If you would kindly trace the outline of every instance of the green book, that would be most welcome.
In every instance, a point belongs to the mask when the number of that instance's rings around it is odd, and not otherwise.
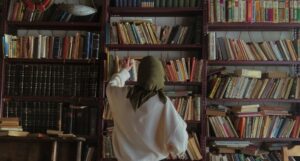
[[[190,0],[184,0],[185,2],[184,7],[189,7],[189,4]]]
[[[160,0],[160,7],[166,7],[166,0]]]
[[[184,7],[184,1],[186,0],[178,0],[179,2],[179,7]]]
[[[173,3],[173,7],[178,7],[178,0],[173,0],[174,2]]]
[[[155,0],[155,3],[154,4],[156,8],[159,8],[160,6],[160,0]]]
[[[173,5],[172,1],[173,3],[173,0],[167,0],[167,4],[166,7],[172,7]]]
[[[190,7],[196,7],[196,0],[190,0]]]

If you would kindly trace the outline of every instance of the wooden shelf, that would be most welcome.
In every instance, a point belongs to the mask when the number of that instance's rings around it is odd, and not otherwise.
[[[300,61],[257,61],[239,60],[227,60],[229,61],[223,60],[210,60],[206,63],[208,63],[208,65],[222,66],[222,65],[227,66],[233,66],[237,65],[242,66],[252,65],[251,66],[256,65],[260,65],[273,66],[271,65],[278,66],[297,65],[299,65],[300,63]]]
[[[300,27],[300,23],[250,23],[242,22],[238,23],[208,23],[206,27],[207,29],[207,31],[278,31],[295,29]]]
[[[51,137],[48,136],[44,137],[35,137],[31,136],[21,137],[3,136],[0,136],[0,141],[4,142],[7,141],[12,141],[29,142],[51,142],[55,141],[62,142],[77,142],[77,139],[75,138],[67,138]],[[85,141],[91,143],[95,143],[97,142],[97,138],[95,137],[83,137],[87,140]]]
[[[180,81],[166,81],[165,84],[167,86],[201,86],[201,82],[196,82]],[[138,83],[133,81],[132,81],[128,81],[127,80],[126,85],[135,85]]]
[[[52,64],[98,64],[102,61],[99,60],[93,59],[60,59],[34,59],[16,58],[5,58],[4,61],[8,63],[35,63]]]
[[[199,50],[203,47],[200,45],[167,45],[169,44],[163,45],[141,45],[137,44],[136,46],[135,44],[129,45],[117,44],[115,45],[111,44],[109,45],[105,45],[111,50],[127,50],[134,51],[132,50],[141,51],[150,51],[148,50],[155,51],[177,51],[194,50]]]
[[[173,159],[164,159],[160,161],[190,161],[192,160],[187,160]],[[105,158],[101,159],[101,161],[117,161],[117,159],[111,158]],[[195,160],[194,159],[194,161],[195,161]]]
[[[273,103],[275,102],[280,103],[278,102],[283,103],[300,103],[300,99],[241,99],[231,98],[233,99],[227,98],[229,99],[208,99],[207,102],[210,103],[224,103],[228,102],[229,103],[244,102],[248,102],[265,103]]]
[[[3,99],[3,101],[8,101],[12,100],[21,101],[45,101],[62,102],[70,102],[74,101],[89,102],[97,102],[102,98],[94,97],[77,97],[73,96],[67,97],[69,96],[4,96]]]
[[[203,9],[194,7],[192,8],[151,8],[133,7],[110,7],[109,10],[110,15],[113,16],[144,16],[142,17],[149,16],[155,17],[174,16],[193,16],[202,14],[202,10]]]
[[[11,27],[15,27],[19,29],[40,29],[38,30],[45,29],[52,29],[56,30],[60,29],[65,30],[84,30],[99,31],[101,27],[100,23],[88,22],[47,22],[32,22],[14,21],[7,21],[7,25]]]
[[[199,124],[202,122],[200,121],[190,120],[186,120],[184,121],[188,124]],[[107,120],[103,119],[104,123],[113,124],[113,120]]]
[[[208,137],[207,140],[212,141],[247,141],[264,142],[287,142],[298,141],[299,143],[300,139],[300,138],[224,138],[212,137]]]

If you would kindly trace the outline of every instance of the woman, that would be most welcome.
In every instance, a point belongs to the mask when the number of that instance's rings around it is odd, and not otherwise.
[[[113,146],[115,155],[119,161],[157,161],[166,158],[169,153],[178,154],[185,152],[187,147],[188,139],[188,135],[186,131],[186,124],[177,112],[169,98],[163,94],[165,72],[161,63],[159,60],[151,56],[146,56],[141,60],[138,71],[138,78],[137,83],[134,87],[124,86],[126,81],[130,77],[129,72],[132,68],[132,64],[130,64],[130,57],[123,60],[122,68],[120,72],[113,75],[106,89],[107,98],[111,109],[114,121],[113,138]]]

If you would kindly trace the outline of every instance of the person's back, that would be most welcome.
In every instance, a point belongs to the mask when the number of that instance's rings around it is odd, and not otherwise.
[[[130,77],[128,72],[130,69],[129,60],[126,60],[125,69],[122,69],[119,73],[114,75],[107,87],[106,93],[111,109],[114,121],[113,138],[113,144],[115,155],[119,161],[157,161],[166,158],[170,152],[177,154],[186,151],[188,138],[186,131],[186,125],[177,112],[168,97],[164,96],[160,89],[151,90],[151,92],[140,87],[144,86],[147,89],[147,85],[143,85],[141,75],[145,77],[155,78],[156,80],[162,78],[156,78],[158,73],[163,79],[164,75],[163,70],[161,66],[162,71],[158,71],[152,76],[148,69],[143,71],[139,71],[138,80],[138,85],[134,87],[123,87],[125,82]],[[143,63],[148,67],[148,63],[157,63],[158,60],[152,57],[146,57],[141,62],[141,67],[143,67]],[[152,86],[154,84],[156,88],[162,86],[161,83],[150,81]],[[140,73],[144,71],[144,75]]]

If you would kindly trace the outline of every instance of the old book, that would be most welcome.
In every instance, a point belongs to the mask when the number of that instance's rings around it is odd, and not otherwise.
[[[253,78],[261,78],[262,74],[262,72],[258,70],[248,69],[237,69],[237,71],[236,69],[234,73],[236,74],[236,75],[241,77],[241,76]]]
[[[267,72],[262,74],[262,77],[267,78],[284,78],[288,77],[288,73],[287,72],[275,71],[269,71]]]
[[[224,111],[223,111],[216,109],[211,108],[207,108],[206,113],[206,115],[211,116],[226,116],[226,112]]]
[[[10,136],[23,137],[28,136],[29,132],[25,131],[8,131],[8,136]]]
[[[231,111],[234,112],[258,112],[258,108],[261,106],[258,104],[249,104],[251,105],[247,105],[235,106],[231,107]]]

